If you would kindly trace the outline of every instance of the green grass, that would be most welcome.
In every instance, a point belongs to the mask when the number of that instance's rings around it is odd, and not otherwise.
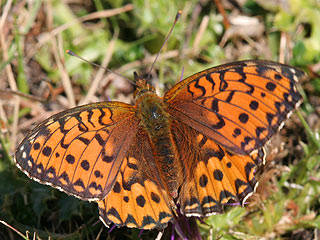
[[[167,54],[167,58],[158,60],[152,73],[154,85],[159,93],[163,93],[179,80],[183,68],[185,77],[204,69],[222,63],[245,59],[264,59],[276,61],[283,60],[287,63],[305,70],[311,78],[300,82],[299,89],[304,99],[298,114],[294,113],[278,137],[274,138],[268,146],[269,151],[268,164],[259,176],[260,186],[245,208],[227,206],[225,214],[212,216],[199,223],[200,231],[204,239],[314,239],[320,236],[320,201],[320,142],[319,137],[320,69],[318,65],[320,61],[320,4],[314,0],[287,0],[288,6],[273,5],[274,2],[247,0],[240,13],[259,21],[264,30],[259,34],[258,30],[251,35],[240,36],[250,28],[254,30],[257,25],[232,29],[239,34],[223,39],[226,30],[220,14],[211,0],[198,5],[197,1],[177,1],[173,2],[144,0],[122,1],[84,1],[68,5],[63,1],[37,1],[28,4],[13,0],[2,33],[6,48],[1,43],[0,72],[0,88],[16,90],[10,79],[10,71],[19,91],[48,100],[45,104],[23,98],[19,108],[15,107],[16,99],[13,94],[1,94],[0,103],[4,113],[0,115],[0,219],[21,233],[25,239],[32,239],[34,234],[42,239],[124,239],[138,239],[140,229],[114,229],[110,234],[99,220],[96,204],[82,201],[46,186],[34,182],[17,169],[13,162],[14,149],[32,127],[57,111],[64,110],[83,99],[87,94],[98,69],[64,53],[66,49],[70,49],[88,60],[101,64],[107,53],[112,53],[108,68],[133,80],[133,71],[144,74],[149,71],[153,58],[149,58],[158,52],[178,10],[184,11],[162,53]],[[131,102],[133,88],[123,79],[104,76],[89,101],[107,101],[108,99]],[[110,10],[122,7],[129,3],[133,5],[132,10],[106,18],[96,18],[80,23],[75,20],[97,11]],[[0,239],[16,239],[19,235],[6,225],[0,224]],[[142,239],[155,239],[158,231],[143,231]],[[70,23],[75,23],[51,37],[49,31]],[[238,16],[240,12],[234,8],[225,7],[228,16]],[[199,31],[201,22],[208,17],[208,23],[201,36]],[[276,153],[272,150],[280,146],[279,139],[286,144]],[[6,1],[1,1],[1,11],[5,10]],[[170,228],[163,238],[170,238]],[[67,75],[60,73],[65,69]],[[227,40],[221,45],[221,39]],[[111,43],[114,38],[113,48]]]

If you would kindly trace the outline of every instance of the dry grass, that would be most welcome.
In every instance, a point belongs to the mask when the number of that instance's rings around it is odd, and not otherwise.
[[[271,1],[267,3],[263,1],[222,1],[182,1],[170,4],[164,0],[155,2],[135,0],[126,5],[121,1],[12,1],[0,1],[1,10],[0,23],[0,127],[0,221],[0,239],[15,239],[19,233],[26,239],[40,238],[97,239],[138,239],[139,230],[131,229],[114,230],[110,234],[98,219],[96,205],[80,201],[50,188],[33,182],[17,170],[12,160],[14,149],[32,127],[53,114],[76,105],[99,101],[116,100],[132,103],[133,86],[122,78],[66,55],[65,50],[70,49],[89,60],[97,63],[131,79],[134,70],[144,74],[148,71],[177,11],[182,9],[183,13],[168,44],[161,54],[152,72],[153,82],[159,92],[163,92],[180,79],[182,68],[185,76],[221,63],[244,59],[265,59],[288,63],[306,70],[311,78],[299,83],[304,102],[298,115],[294,114],[280,134],[268,144],[269,151],[268,164],[260,173],[260,186],[246,208],[228,207],[226,214],[209,217],[200,227],[203,238],[234,239],[316,239],[320,237],[319,199],[320,195],[319,155],[320,51],[319,4],[312,0],[284,1]],[[141,236],[145,239],[154,238],[158,233],[145,231]],[[219,11],[214,2],[221,3]],[[170,237],[171,229],[163,236]]]

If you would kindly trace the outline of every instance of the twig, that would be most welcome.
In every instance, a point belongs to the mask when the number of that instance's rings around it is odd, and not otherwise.
[[[113,54],[115,44],[118,37],[119,32],[117,31],[115,31],[113,38],[110,42],[110,43],[106,51],[102,64],[102,68],[99,69],[96,76],[92,82],[88,92],[86,96],[79,102],[79,105],[82,105],[90,102],[90,100],[94,95],[97,89],[105,71],[103,68],[106,68],[110,61]]]
[[[227,16],[225,11],[220,1],[221,0],[214,0],[215,3],[218,9],[218,10],[223,17],[223,24],[224,24],[226,29],[228,29],[230,27],[230,23]]]
[[[8,121],[6,114],[3,107],[3,104],[0,98],[0,120],[4,122],[6,124]]]
[[[188,48],[191,36],[194,29],[194,26],[197,20],[202,9],[202,7],[200,3],[196,4],[196,5],[192,11],[192,17],[190,22],[189,20],[189,23],[186,29],[185,39],[182,50]],[[183,59],[184,57],[185,56],[180,57]],[[188,6],[187,3],[186,6]],[[185,10],[184,10],[185,12],[187,11]]]
[[[280,43],[279,56],[279,60],[277,60],[281,63],[285,63],[286,58],[285,58],[287,46],[287,34],[285,32],[281,32]]]
[[[141,67],[143,65],[149,64],[152,63],[156,55],[155,53],[154,55],[146,57],[141,61],[135,61],[122,66],[115,71],[121,73],[128,71],[130,69]],[[166,59],[174,58],[179,56],[179,51],[177,50],[172,50],[159,55],[159,61]],[[191,52],[191,49],[185,49],[185,54]]]
[[[308,136],[315,146],[319,149],[320,149],[320,142],[319,140],[310,127],[302,115],[301,111],[298,109],[296,112],[301,122],[305,129]]]
[[[2,15],[0,21],[0,32],[3,32],[2,28],[3,28],[5,22],[10,9],[11,8],[12,0],[8,0],[6,3],[6,4],[3,9]]]
[[[4,94],[10,95],[9,94],[13,95],[17,95],[21,97],[22,97],[36,101],[41,102],[45,102],[48,100],[37,96],[32,96],[34,95],[24,93],[17,91],[6,89],[0,89],[0,97],[4,98],[3,97]]]
[[[130,11],[134,8],[132,4],[128,4],[124,6],[123,7],[114,9],[101,11],[93,13],[87,15],[74,20],[68,23],[62,25],[56,28],[49,32],[42,34],[39,38],[39,42],[33,50],[32,52],[31,50],[27,57],[27,61],[33,57],[33,56],[38,50],[41,46],[47,42],[54,36],[69,28],[73,25],[77,23],[80,23],[85,21],[92,20],[99,18],[106,18],[120,14],[125,12]]]
[[[26,239],[26,236],[25,236],[20,232],[16,229],[4,221],[2,220],[0,220],[0,224],[1,223],[15,232],[24,239]]]
[[[11,139],[11,150],[13,151],[15,147],[16,143],[17,135],[17,130],[19,115],[20,98],[18,96],[15,98],[14,105],[14,110],[12,127],[11,132],[12,132]],[[17,87],[15,79],[13,74],[12,69],[10,64],[7,64],[5,68],[6,70],[7,75],[10,88],[14,91],[17,91]],[[4,31],[0,31],[0,40],[2,48],[3,55],[3,59],[4,61],[8,60],[8,54],[7,50],[8,50],[6,39]]]
[[[209,20],[209,16],[204,16],[202,20],[198,31],[195,38],[192,49],[193,49],[193,55],[199,54],[198,53],[199,49],[199,44],[208,26]]]
[[[58,45],[54,35],[51,35],[51,38],[52,48],[56,63],[61,74],[61,80],[68,99],[70,107],[74,107],[76,105],[75,98],[73,93],[71,81],[67,72],[62,62],[64,62],[63,56],[65,56],[63,54],[59,55],[59,51],[63,53],[63,50],[61,51],[62,48],[61,37]],[[52,8],[52,7],[49,0],[47,4],[48,20],[49,30],[53,21]]]
[[[75,19],[72,21],[62,25],[54,29],[49,33],[52,35],[56,35],[72,26],[72,25],[86,21],[92,20],[100,18],[106,18],[120,14],[124,12],[130,11],[133,10],[133,6],[132,4],[128,4],[124,6],[123,7],[114,9],[101,11],[92,13],[82,17]]]

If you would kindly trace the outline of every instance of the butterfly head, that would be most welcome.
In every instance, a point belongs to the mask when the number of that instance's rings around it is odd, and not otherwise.
[[[137,99],[142,95],[146,93],[146,92],[150,92],[155,93],[155,88],[148,83],[146,79],[140,76],[135,72],[134,73],[134,77],[136,81],[136,89],[134,93],[134,98]]]

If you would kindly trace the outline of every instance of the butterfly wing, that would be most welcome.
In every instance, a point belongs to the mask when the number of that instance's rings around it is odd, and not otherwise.
[[[173,217],[171,209],[172,205],[170,198],[164,189],[160,179],[158,170],[157,170],[148,137],[145,132],[139,131],[128,151],[115,182],[113,189],[104,200],[98,201],[100,215],[100,219],[108,226],[111,222],[115,224],[119,227],[124,226],[145,229],[164,229]]]
[[[113,186],[116,177],[120,169],[122,161],[128,149],[128,145],[132,142],[138,128],[138,121],[134,116],[133,106],[118,102],[106,102],[104,103],[96,103],[78,107],[59,113],[47,119],[30,132],[18,147],[15,156],[15,162],[20,169],[31,178],[39,182],[50,185],[76,197],[86,200],[103,199]]]
[[[261,148],[266,142],[278,129],[290,111],[294,108],[301,98],[296,88],[296,82],[304,76],[304,72],[289,66],[277,63],[262,61],[242,61],[219,66],[200,72],[189,77],[178,83],[165,94],[164,99],[168,103],[168,110],[174,118],[190,126],[220,144],[234,153],[243,154],[249,154],[254,150]]]
[[[256,162],[262,162],[265,153],[262,150],[256,151],[252,156],[233,154],[217,143],[209,138],[188,126],[175,120],[172,128],[175,141],[179,149],[179,154],[184,163],[185,180],[181,187],[179,195],[179,201],[182,213],[188,216],[208,216],[217,212],[222,212],[222,205],[226,203],[231,199],[237,202],[243,203],[248,195],[254,191],[257,182],[254,176],[254,172],[256,168]]]

